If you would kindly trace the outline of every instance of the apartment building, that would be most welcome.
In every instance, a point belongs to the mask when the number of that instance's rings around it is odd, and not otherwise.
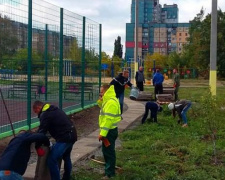
[[[159,2],[159,0],[138,0],[138,35],[137,40],[138,38],[138,57],[144,58],[148,53],[152,54],[156,52],[165,55],[167,55],[172,52],[176,51],[177,53],[181,53],[183,49],[183,45],[187,43],[187,39],[189,36],[188,32],[190,24],[188,23],[178,23],[179,11],[177,4],[169,5],[165,4],[162,6]],[[125,53],[126,59],[132,58],[134,57],[135,39],[135,8],[136,10],[135,4],[136,0],[132,0],[131,7],[131,22],[126,24],[126,42],[125,46],[126,48]]]

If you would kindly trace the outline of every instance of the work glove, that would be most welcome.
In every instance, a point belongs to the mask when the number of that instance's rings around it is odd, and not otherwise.
[[[103,141],[104,137],[100,135],[99,134],[98,140],[99,138],[99,142],[102,141]]]
[[[100,135],[99,134],[99,139],[98,137],[99,141],[102,141],[105,147],[111,146],[110,145],[110,143],[108,139],[107,138]]]
[[[45,150],[40,147],[36,149],[36,151],[38,155],[39,157],[40,155],[40,157],[45,155]]]

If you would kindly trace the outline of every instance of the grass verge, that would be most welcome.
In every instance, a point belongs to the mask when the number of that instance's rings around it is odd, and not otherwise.
[[[188,113],[188,128],[183,128],[177,124],[177,120],[172,117],[170,112],[165,105],[163,112],[158,115],[159,124],[150,123],[146,123],[131,130],[126,131],[118,136],[123,144],[117,149],[117,166],[122,167],[122,171],[118,171],[117,176],[111,179],[120,180],[186,180],[225,179],[224,170],[225,172],[225,125],[224,121],[225,101],[224,102],[225,93],[224,88],[218,88],[216,98],[210,96],[207,86],[202,88],[180,88],[179,96],[185,99],[189,99],[194,103]],[[97,164],[88,161],[85,165],[77,169],[73,178],[75,180],[95,180],[99,179],[103,176],[99,170],[104,168]]]

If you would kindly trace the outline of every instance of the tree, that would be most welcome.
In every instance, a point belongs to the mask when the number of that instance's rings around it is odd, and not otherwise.
[[[69,58],[73,61],[77,63],[80,63],[81,61],[82,54],[82,50],[81,47],[78,46],[78,42],[76,38],[75,38],[70,47],[69,54]]]
[[[111,69],[113,65],[113,69],[114,73],[110,75],[115,76],[117,76],[119,72],[122,72],[122,59],[117,56],[113,56],[112,61],[112,62],[110,70]]]
[[[114,46],[114,52],[113,56],[119,56],[117,57],[122,58],[123,54],[123,45],[121,43],[121,38],[119,35],[115,41]]]
[[[17,49],[19,43],[18,39],[16,35],[16,28],[13,27],[13,21],[12,21],[8,18],[5,15],[4,19],[0,14],[0,64],[4,63],[2,62],[4,57],[7,58],[11,57],[12,56],[16,53],[16,49]]]
[[[109,55],[107,54],[105,53],[107,52],[102,52],[102,59],[101,63],[103,64],[107,64],[108,66],[108,67],[105,71],[106,75],[109,76],[111,75],[112,61]]]
[[[190,43],[185,46],[184,45],[184,50],[181,57],[184,61],[189,61],[185,63],[191,66],[205,72],[204,74],[208,75],[210,59],[210,48],[211,18],[211,14],[209,14],[203,19],[204,12],[202,9],[198,15],[191,21],[191,26],[189,30],[190,38],[189,37],[189,42]],[[224,72],[225,66],[225,17],[225,13],[220,10],[218,10],[218,25],[217,23],[218,29],[218,33],[217,40],[218,44],[217,53],[217,58],[218,76],[223,77],[225,77],[225,70]]]
[[[217,58],[218,75],[219,77],[223,77],[224,79],[225,75],[225,12],[222,12],[220,9],[218,12],[218,44],[217,48],[218,56],[217,55],[218,59]]]
[[[18,70],[23,72],[27,72],[27,64],[28,54],[28,50],[26,49],[20,49],[17,53],[15,57],[14,56],[13,65],[12,64],[13,68],[13,69]],[[32,71],[36,73],[40,73],[38,72],[44,69],[44,63],[45,63],[43,59],[39,56],[37,52],[33,51],[32,54]]]
[[[180,55],[175,52],[171,52],[173,53],[169,54],[167,64],[168,62],[168,66],[171,68],[178,68],[182,66],[181,61]]]
[[[160,53],[155,53],[151,55],[149,54],[147,54],[144,61],[144,71],[145,75],[149,80],[152,76],[152,73],[154,73],[150,70],[152,69],[154,65],[154,60],[155,62],[155,64],[156,68],[160,68],[159,69],[163,67],[167,66],[167,56],[159,54]]]
[[[155,64],[157,68],[161,68],[167,65],[166,62],[167,62],[166,59],[167,61],[167,56],[159,54],[160,53],[155,53],[151,55],[149,54],[147,54],[144,61],[145,63],[144,62],[144,67],[151,68],[153,68],[154,62],[155,60]]]

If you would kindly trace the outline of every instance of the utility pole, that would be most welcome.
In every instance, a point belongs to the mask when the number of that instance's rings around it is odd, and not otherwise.
[[[209,83],[212,95],[214,96],[216,95],[216,91],[217,73],[217,0],[212,0],[212,5],[211,22],[211,33],[210,50],[210,79]]]
[[[138,22],[139,10],[139,0],[135,0],[135,43],[134,58],[134,85],[135,83],[135,78],[136,72],[138,69],[138,28],[139,20]]]

